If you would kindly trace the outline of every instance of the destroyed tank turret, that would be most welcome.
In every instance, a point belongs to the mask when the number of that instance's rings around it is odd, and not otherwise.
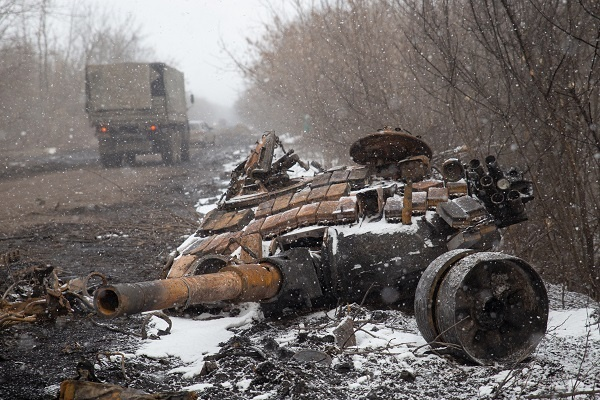
[[[94,303],[99,314],[108,317],[160,309],[226,301],[260,301],[266,316],[353,302],[383,307],[413,306],[418,326],[426,340],[482,364],[521,361],[533,351],[545,333],[548,315],[548,299],[542,280],[531,266],[519,258],[491,251],[501,238],[500,229],[526,220],[525,204],[533,199],[533,186],[517,168],[501,169],[493,156],[486,157],[485,166],[477,159],[466,163],[452,157],[436,168],[431,166],[432,150],[423,140],[400,130],[384,129],[358,140],[350,147],[350,155],[357,165],[333,168],[307,177],[291,178],[287,171],[297,163],[309,169],[291,149],[274,161],[275,148],[283,147],[274,133],[265,134],[245,161],[232,172],[230,185],[216,209],[206,214],[197,232],[181,245],[165,279],[151,282],[105,286],[97,290]]]

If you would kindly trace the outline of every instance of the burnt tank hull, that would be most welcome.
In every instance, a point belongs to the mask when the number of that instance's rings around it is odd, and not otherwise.
[[[116,285],[99,291],[95,302],[100,313],[108,317],[157,308],[182,307],[219,301],[260,301],[267,316],[310,310],[316,307],[353,303],[387,307],[415,306],[418,324],[425,338],[434,346],[441,339],[453,344],[458,354],[482,364],[520,361],[533,350],[543,335],[547,321],[547,296],[541,280],[528,263],[515,257],[489,252],[501,239],[501,228],[526,220],[525,203],[533,199],[532,186],[515,168],[503,171],[492,156],[486,159],[487,172],[476,159],[465,165],[456,159],[449,159],[434,171],[430,168],[431,150],[421,139],[403,132],[383,130],[358,141],[351,147],[350,155],[360,165],[338,167],[296,178],[288,176],[288,169],[298,164],[308,168],[292,150],[286,152],[274,133],[265,134],[251,153],[232,173],[230,186],[215,209],[205,216],[198,230],[180,246],[165,276],[173,285],[149,283],[139,286]],[[521,329],[515,321],[527,322],[530,329]],[[280,147],[284,155],[275,158],[275,150]],[[529,345],[519,347],[518,337]]]

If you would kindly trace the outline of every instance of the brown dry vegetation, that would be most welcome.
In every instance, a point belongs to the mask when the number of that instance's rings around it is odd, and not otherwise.
[[[324,0],[309,4],[298,0],[294,17],[275,15],[263,38],[252,43],[253,61],[237,63],[248,79],[249,87],[237,106],[255,126],[271,126],[280,131],[296,132],[307,146],[327,149],[329,161],[347,157],[344,148],[360,135],[386,125],[400,126],[425,138],[438,152],[466,144],[467,157],[482,158],[491,153],[506,163],[519,165],[528,172],[535,184],[537,199],[530,215],[531,222],[510,229],[505,244],[507,250],[533,262],[546,278],[600,298],[600,134],[598,128],[600,113],[600,3],[591,0],[559,1],[393,0]]]

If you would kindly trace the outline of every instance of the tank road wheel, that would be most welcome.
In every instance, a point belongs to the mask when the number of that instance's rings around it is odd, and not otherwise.
[[[456,250],[444,254],[433,261],[424,273],[416,289],[415,315],[419,329],[427,341],[434,347],[446,346],[456,355],[465,357],[479,364],[486,365],[497,363],[516,363],[523,360],[532,353],[545,334],[548,317],[548,298],[543,282],[534,269],[526,262],[516,257],[494,252],[484,252],[474,253],[470,250]]]
[[[181,133],[177,130],[172,130],[168,132],[163,143],[163,148],[161,153],[162,157],[164,163],[168,165],[175,165],[181,163],[182,153],[182,137]]]

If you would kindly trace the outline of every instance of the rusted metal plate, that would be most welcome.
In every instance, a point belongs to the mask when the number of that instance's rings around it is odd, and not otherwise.
[[[224,246],[224,243],[230,237],[230,233],[223,233],[217,235],[204,250],[203,253],[207,254],[208,253],[216,253],[216,249],[221,247]],[[227,243],[225,245],[228,245],[228,241]]]
[[[350,196],[346,196],[342,197],[338,200],[338,205],[334,213],[334,220],[338,223],[342,224],[354,222],[358,219],[358,210],[357,206],[356,197]]]
[[[412,195],[412,208],[414,213],[422,213],[426,212],[427,208],[427,199],[428,195],[427,192],[413,192]]]
[[[447,202],[449,198],[448,188],[438,187],[432,187],[428,189],[427,204],[428,208],[435,208],[439,204],[443,202]]]
[[[310,187],[307,187],[302,189],[302,190],[295,193],[290,201],[289,206],[291,208],[299,207],[307,203],[309,195],[310,195],[311,189]]]
[[[183,255],[174,260],[173,264],[170,269],[167,278],[177,278],[185,275],[188,271],[190,267],[199,257],[196,255],[189,254],[187,255]]]
[[[249,222],[253,220],[254,216],[254,212],[250,209],[245,209],[247,210],[242,210],[235,212],[235,214],[232,218],[227,224],[226,229],[230,231],[239,230],[243,229]]]
[[[316,223],[316,214],[320,203],[311,203],[303,206],[301,208],[297,215],[297,219],[299,226],[304,226],[314,224]]]
[[[281,217],[278,222],[277,228],[279,232],[285,232],[289,231],[298,227],[297,215],[301,207],[296,207],[296,208],[286,211],[281,214]]]
[[[189,250],[189,254],[195,254],[193,255],[205,253],[204,252],[205,250],[210,244],[217,236],[218,235],[212,235],[208,237],[195,248]]]
[[[327,186],[321,186],[316,188],[312,188],[311,192],[308,197],[307,200],[308,203],[321,201],[325,199],[330,186],[326,185]]]
[[[271,199],[263,202],[259,204],[255,213],[255,218],[262,218],[268,216],[272,214],[272,208],[275,201],[275,198]]]
[[[255,193],[233,197],[222,204],[222,209],[228,211],[241,209],[256,206],[270,199],[272,199],[280,195],[291,192],[295,192],[306,186],[312,181],[311,176],[297,180],[292,180],[290,184],[280,189],[273,190],[268,192]]]
[[[262,236],[258,233],[253,233],[246,235],[242,236],[240,240],[242,249],[240,257],[241,261],[247,263],[251,263],[255,262],[263,257],[262,248]]]
[[[276,197],[272,207],[272,212],[273,214],[278,213],[287,209],[292,198],[294,194],[295,193],[289,193]]]
[[[369,179],[371,174],[370,168],[366,167],[350,167],[350,173],[348,177],[348,180],[353,190],[359,189],[365,187],[369,183]]]
[[[224,214],[215,223],[210,230],[213,233],[221,233],[225,230],[226,230],[228,225],[233,218],[235,217],[236,213],[235,211],[231,211]]]
[[[393,223],[401,222],[402,215],[403,203],[403,197],[396,195],[387,199],[384,208],[384,214],[386,221]]]
[[[464,181],[459,181],[457,182],[447,182],[446,184],[446,188],[447,186],[450,195],[462,195],[467,194],[468,190],[467,183]]]
[[[343,183],[332,184],[326,194],[325,199],[328,200],[337,200],[341,198],[343,196],[347,196],[350,191],[350,185],[345,182]]]
[[[223,238],[220,240],[219,245],[214,248],[214,253],[219,254],[230,254],[230,246],[238,247],[235,244],[235,239],[240,236],[239,232],[228,232],[223,234]]]
[[[272,132],[270,132],[262,136],[261,140],[257,144],[256,148],[252,152],[246,161],[244,168],[247,175],[251,177],[263,177],[271,168],[271,164],[273,157],[274,148],[278,140],[276,135]]]
[[[334,214],[338,207],[338,201],[324,201],[319,204],[317,211],[316,216],[317,223],[326,224],[334,224],[335,220]]]
[[[332,175],[329,181],[329,184],[333,184],[345,182],[347,181],[349,176],[351,172],[349,169],[344,168],[332,172]]]
[[[332,172],[324,172],[324,173],[316,175],[313,179],[311,183],[311,188],[316,188],[324,185],[328,185],[330,179],[332,175]]]
[[[248,235],[261,232],[260,231],[260,229],[265,220],[265,218],[259,218],[261,219],[256,219],[250,222],[246,227],[243,232],[243,235]]]
[[[426,143],[417,137],[401,132],[384,131],[371,134],[353,143],[350,149],[350,155],[355,162],[362,165],[378,165],[395,164],[410,157],[419,156],[425,156],[430,159],[432,156],[432,151]]]
[[[441,187],[443,186],[443,182],[439,180],[424,180],[422,181],[414,182],[413,185],[413,190],[416,191],[427,191],[430,189],[428,188],[437,187]]]
[[[260,232],[264,239],[268,239],[278,234],[279,232],[278,227],[278,223],[281,218],[281,214],[274,214],[276,215],[271,215],[266,218],[260,229]]]
[[[199,235],[205,236],[211,234],[214,227],[221,219],[228,212],[223,210],[213,209],[206,214],[203,219],[198,231]]]

